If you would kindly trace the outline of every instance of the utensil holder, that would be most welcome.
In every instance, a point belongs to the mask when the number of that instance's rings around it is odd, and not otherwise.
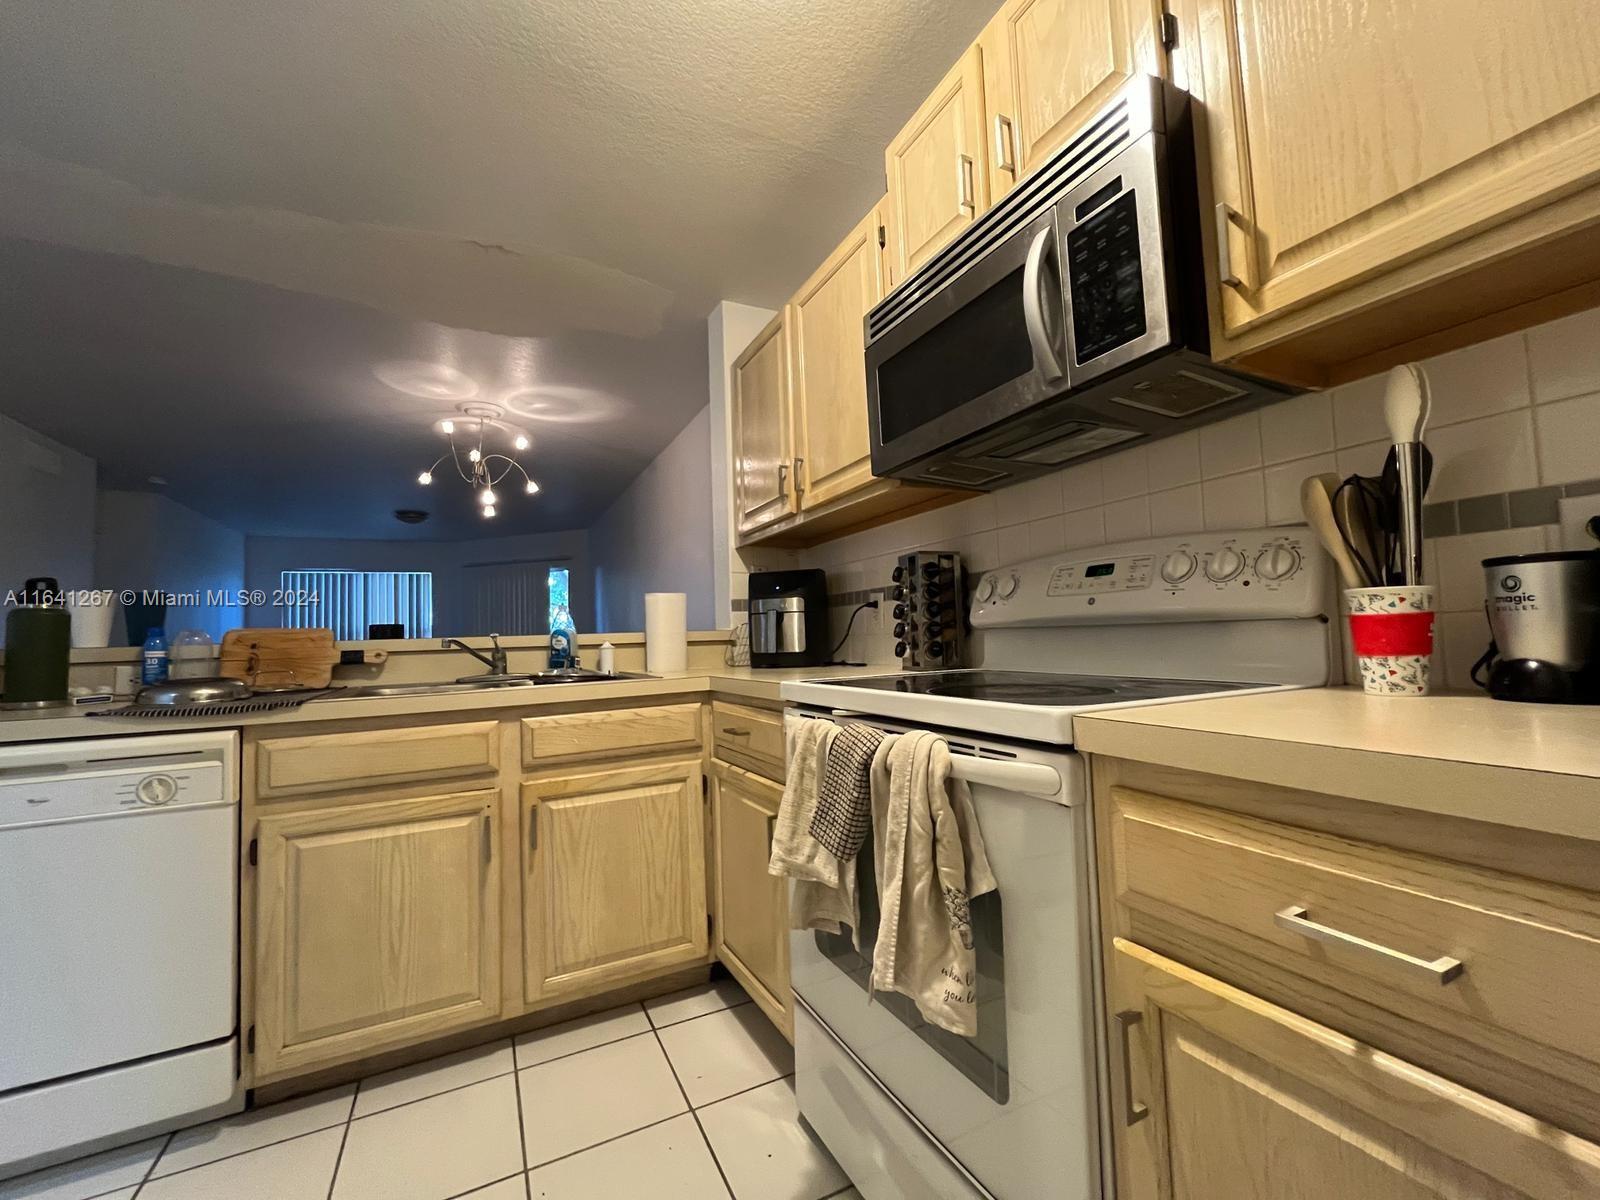
[[[1435,589],[1429,585],[1347,589],[1344,593],[1353,644],[1365,692],[1370,695],[1397,696],[1424,696],[1430,692],[1435,613]]]

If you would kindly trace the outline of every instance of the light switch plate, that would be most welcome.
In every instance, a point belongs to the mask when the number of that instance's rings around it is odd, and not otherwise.
[[[1594,529],[1600,529],[1600,494],[1562,498],[1558,502],[1561,545],[1552,549],[1570,550],[1593,549],[1600,545],[1600,537],[1589,531],[1589,522],[1595,521]]]

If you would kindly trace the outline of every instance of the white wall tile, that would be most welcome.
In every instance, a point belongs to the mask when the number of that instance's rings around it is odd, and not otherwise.
[[[1529,527],[1433,539],[1431,543],[1437,558],[1434,577],[1437,587],[1437,605],[1440,612],[1482,612],[1485,594],[1484,575],[1481,563],[1484,558],[1510,554],[1536,553],[1546,549],[1544,527]]]
[[[1273,464],[1331,452],[1335,446],[1331,397],[1326,393],[1312,393],[1265,407],[1259,414],[1263,462]]]
[[[1151,534],[1149,501],[1146,496],[1105,504],[1103,511],[1105,538],[1112,543],[1147,537]]]
[[[1423,366],[1429,380],[1431,404],[1430,429],[1526,406],[1530,403],[1526,349],[1523,334],[1517,333],[1457,350],[1425,361]]]
[[[952,528],[963,534],[992,529],[998,524],[996,500],[993,493],[982,493],[953,506],[947,518]]]
[[[997,531],[999,566],[1025,560],[1029,557],[1029,534],[1027,525],[1013,525],[1003,527]]]
[[[1472,665],[1488,646],[1489,632],[1483,612],[1440,613],[1435,622],[1435,651],[1433,663],[1433,687],[1477,691],[1470,674]]]
[[[1305,522],[1300,499],[1302,482],[1309,476],[1326,472],[1338,473],[1335,455],[1331,452],[1299,459],[1269,467],[1265,472],[1266,520],[1269,525],[1296,524]]]
[[[1248,471],[1243,473],[1205,481],[1202,486],[1205,528],[1209,530],[1239,529],[1256,527],[1265,523],[1265,506],[1263,476],[1261,471]]]
[[[1103,508],[1079,510],[1066,516],[1066,533],[1065,548],[1070,549],[1103,544],[1107,541],[1104,525]]]
[[[1207,479],[1236,473],[1260,467],[1262,463],[1260,420],[1258,413],[1252,411],[1200,428],[1200,450],[1202,477]]]
[[[1101,459],[1102,493],[1104,501],[1124,499],[1148,493],[1149,481],[1146,447],[1141,446]]]
[[[1204,527],[1202,488],[1197,483],[1151,493],[1148,499],[1152,536],[1158,536],[1202,531]]]
[[[963,556],[970,566],[978,570],[989,570],[1001,565],[996,531],[991,529],[968,534],[963,540]]]
[[[1343,479],[1355,474],[1374,477],[1381,475],[1386,457],[1392,447],[1388,441],[1382,440],[1349,447],[1341,447],[1336,454],[1336,472]],[[1430,493],[1430,499],[1438,498]]]
[[[1333,415],[1337,447],[1342,448],[1389,438],[1384,413],[1385,377],[1380,374],[1339,386],[1332,394]]]
[[[1191,430],[1150,443],[1147,447],[1147,460],[1150,486],[1153,491],[1197,482],[1201,479],[1199,430]]]
[[[1539,406],[1533,417],[1537,425],[1540,482],[1547,484],[1570,482],[1600,477],[1600,393]]]
[[[1032,558],[1057,552],[1066,545],[1066,518],[1062,515],[1058,514],[1053,516],[1040,518],[1029,523],[1027,527],[1029,554]]]
[[[1525,409],[1427,431],[1427,440],[1434,458],[1433,479],[1427,496],[1430,502],[1533,487],[1540,481],[1534,450],[1532,410]]]
[[[1098,505],[1103,501],[1102,472],[1101,462],[1097,460],[1069,468],[1059,473],[1062,492],[1062,510],[1068,512]]]
[[[1029,506],[1029,496],[1024,490],[1024,484],[1017,484],[993,493],[997,526],[1018,524],[1032,518]]]
[[[1542,403],[1600,390],[1600,309],[1591,309],[1536,328],[1527,332],[1534,401]]]

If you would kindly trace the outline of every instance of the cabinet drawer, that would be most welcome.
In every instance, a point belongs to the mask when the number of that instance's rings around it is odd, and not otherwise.
[[[698,752],[701,746],[700,704],[682,704],[633,709],[613,710],[524,719],[522,723],[523,764],[527,767],[543,766],[557,761],[651,754],[681,750]]]
[[[714,701],[712,707],[714,749],[717,757],[752,770],[778,781],[785,779],[785,752],[784,729],[781,714],[723,702]]]
[[[451,779],[493,774],[497,769],[497,722],[477,722],[262,739],[256,749],[256,793],[263,797],[297,795],[418,781]]]
[[[1534,1057],[1561,1074],[1560,1056],[1573,1056],[1590,1066],[1600,1064],[1600,896],[1553,885],[1185,803],[1128,788],[1112,787],[1113,884],[1117,901],[1126,908],[1203,934],[1286,970],[1426,1025],[1522,1059]]]

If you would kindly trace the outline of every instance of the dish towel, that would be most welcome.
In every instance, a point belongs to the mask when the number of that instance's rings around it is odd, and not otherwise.
[[[846,723],[829,747],[818,803],[809,827],[812,837],[833,855],[835,867],[852,865],[871,827],[871,768],[875,756],[885,740],[885,735],[873,727],[858,723]]]
[[[952,777],[951,757],[946,739],[924,730],[900,734],[886,753],[888,788],[873,792],[874,855],[881,913],[869,984],[872,990],[892,990],[912,998],[925,1020],[958,1035],[971,1038],[977,1034],[975,949],[970,917],[970,900],[996,889],[966,782]]]
[[[855,930],[859,919],[854,870],[840,871],[837,859],[810,832],[819,799],[830,748],[841,728],[831,721],[791,717],[786,723],[786,783],[774,829],[768,873],[792,880],[789,921],[792,927],[839,934],[846,925]]]

